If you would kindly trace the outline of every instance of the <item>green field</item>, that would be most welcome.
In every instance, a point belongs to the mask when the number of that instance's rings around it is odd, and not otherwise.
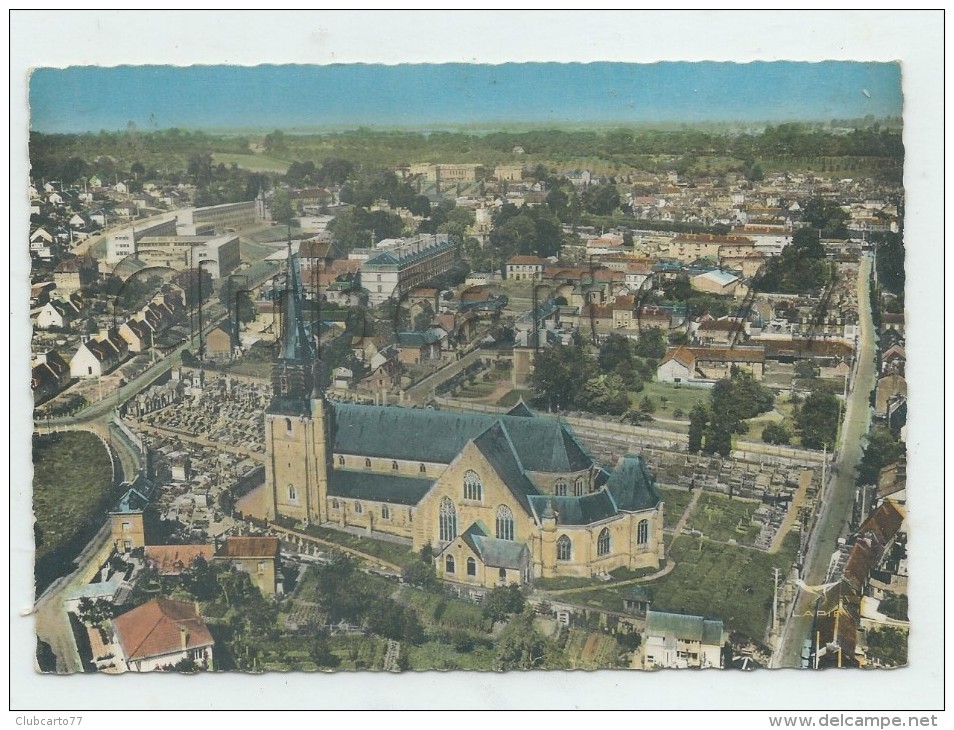
[[[666,488],[659,488],[665,503],[664,514],[664,528],[671,529],[675,527],[693,497],[694,493],[684,489]]]
[[[212,161],[216,164],[222,163],[228,166],[234,164],[241,168],[254,172],[274,172],[283,174],[287,172],[289,165],[288,161],[261,154],[243,154],[224,152],[214,152]]]
[[[651,381],[644,384],[644,389],[635,395],[635,405],[639,403],[644,397],[648,396],[655,402],[656,408],[655,415],[665,418],[673,418],[673,414],[676,409],[681,409],[684,415],[680,418],[688,423],[688,413],[699,402],[707,403],[709,398],[709,389],[693,387],[681,386],[674,384]],[[664,405],[663,398],[667,399]]]
[[[531,390],[521,389],[516,389],[510,391],[497,400],[496,405],[502,407],[511,407],[517,404],[521,397],[525,402],[529,403],[534,394]]]
[[[90,432],[74,431],[58,434],[55,441],[35,439],[33,456],[34,466],[33,505],[39,542],[36,555],[38,561],[53,551],[66,545],[77,533],[90,528],[96,529],[106,521],[105,511],[112,493],[112,464],[108,453],[99,437]]]

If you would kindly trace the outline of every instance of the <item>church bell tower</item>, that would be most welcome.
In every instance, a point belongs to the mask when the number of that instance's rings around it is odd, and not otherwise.
[[[278,355],[272,369],[272,399],[265,413],[266,490],[269,497],[268,518],[287,517],[309,524],[326,521],[325,508],[329,468],[327,406],[315,382],[316,354],[313,342],[303,317],[303,295],[297,258],[292,255],[289,242],[287,283],[281,298],[283,315]]]

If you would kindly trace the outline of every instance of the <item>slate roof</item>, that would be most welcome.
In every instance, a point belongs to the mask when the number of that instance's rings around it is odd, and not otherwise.
[[[618,462],[615,470],[611,473],[607,482],[607,490],[618,508],[627,511],[640,511],[654,507],[659,503],[661,496],[651,476],[646,468],[643,458],[637,455],[624,455]]]
[[[512,541],[498,539],[489,536],[486,529],[482,523],[478,522],[471,525],[461,536],[463,540],[480,558],[484,565],[491,567],[517,569],[521,569],[526,565],[529,554],[525,544]]]
[[[117,638],[127,660],[137,660],[178,653],[186,649],[193,649],[214,645],[214,641],[204,621],[197,611],[193,603],[161,598],[157,598],[114,619],[113,624]],[[182,646],[182,632],[185,628],[185,647]]]
[[[544,495],[532,496],[528,498],[536,515],[543,516],[549,507],[556,513],[557,524],[570,526],[585,525],[604,520],[616,515],[618,511],[610,494],[605,489],[581,496],[558,496]]]
[[[333,440],[335,453],[352,454],[373,457],[449,464],[462,450],[467,443],[476,438],[498,421],[505,429],[524,470],[539,472],[575,472],[589,468],[594,461],[564,424],[554,419],[435,410],[349,404],[333,404],[334,412]]]
[[[677,640],[699,642],[703,644],[721,646],[723,642],[724,628],[722,621],[705,619],[703,617],[654,611],[650,610],[647,614],[647,633],[659,636],[674,636]]]
[[[151,500],[155,485],[147,479],[144,475],[140,474],[135,479],[129,486],[129,489],[121,496],[111,513],[117,513],[140,512],[146,508]]]
[[[382,502],[394,504],[415,505],[419,502],[435,483],[434,479],[421,478],[377,472],[354,471],[335,468],[329,471],[329,480],[328,495],[334,497]]]

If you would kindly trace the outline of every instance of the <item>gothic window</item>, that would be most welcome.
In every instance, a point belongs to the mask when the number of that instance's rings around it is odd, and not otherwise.
[[[398,470],[398,464],[396,461],[392,461],[392,465],[391,466],[392,470]]]
[[[344,457],[339,455],[338,459],[338,463],[341,467],[342,466],[345,464],[345,460]]]
[[[649,524],[648,520],[644,519],[638,523],[637,536],[637,545],[644,546],[648,544],[649,540]]]
[[[421,463],[419,466],[419,470],[421,474],[426,473],[426,468],[425,464]]]
[[[284,420],[285,422],[285,426],[287,434],[292,432],[292,422],[290,418],[285,418]]]
[[[567,496],[568,490],[568,486],[565,480],[559,479],[555,484],[554,492],[556,496]]]
[[[354,508],[354,512],[357,514],[362,514],[363,512],[363,505],[359,502],[355,502]]]
[[[566,535],[562,535],[557,541],[557,559],[561,561],[567,561],[571,560],[572,552],[572,547],[571,540]]]
[[[467,559],[466,565],[467,575],[470,576],[476,576],[476,561],[472,556]]]
[[[371,466],[371,462],[370,458],[365,458],[365,466],[366,468],[370,468]]]
[[[382,519],[386,520],[390,520],[390,511],[388,505],[382,505],[381,510],[381,515]]]
[[[585,487],[585,479],[581,476],[576,479],[574,486],[574,496],[583,496]]]
[[[445,562],[445,572],[451,574],[455,573],[455,561],[453,555],[447,555]]]
[[[288,496],[289,500],[293,501],[297,501],[297,493],[295,487],[289,483],[288,488]]]
[[[456,510],[453,503],[448,497],[444,497],[441,501],[439,509],[439,539],[443,542],[449,542],[455,539],[457,535],[457,521]]]
[[[498,507],[496,514],[496,537],[503,540],[514,541],[514,519],[512,511],[506,506],[502,505]]]
[[[464,476],[464,499],[478,501],[482,500],[482,485],[479,477],[474,471],[468,470]]]
[[[598,556],[608,555],[610,552],[610,534],[608,528],[604,528],[600,533],[598,537],[597,552]]]

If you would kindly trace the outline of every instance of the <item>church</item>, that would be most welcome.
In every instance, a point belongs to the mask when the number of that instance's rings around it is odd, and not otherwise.
[[[409,539],[415,551],[430,545],[440,579],[472,587],[531,583],[533,579],[563,576],[587,577],[619,569],[658,568],[664,558],[663,501],[641,456],[624,455],[611,471],[600,466],[561,420],[536,414],[522,402],[505,414],[466,413],[429,409],[332,403],[316,388],[314,347],[301,314],[301,283],[295,258],[290,256],[280,351],[273,368],[273,396],[265,415],[267,515],[294,519],[306,524],[352,526]]]

